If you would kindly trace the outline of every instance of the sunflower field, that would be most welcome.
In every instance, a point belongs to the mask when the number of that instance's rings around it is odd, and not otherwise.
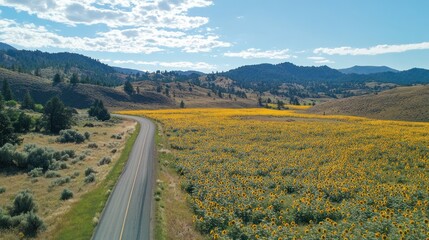
[[[266,109],[176,109],[171,110],[126,111],[121,113],[145,116],[161,123],[175,158],[171,164],[181,177],[181,188],[189,194],[189,205],[194,214],[195,229],[215,239],[429,239],[429,123],[387,121],[345,116],[328,116],[304,114],[291,110],[282,111]]]

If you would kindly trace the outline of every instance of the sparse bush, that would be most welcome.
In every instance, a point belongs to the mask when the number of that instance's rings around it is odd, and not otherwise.
[[[79,176],[81,174],[77,171],[73,172],[73,173],[71,177],[73,179]]]
[[[6,188],[5,187],[1,187],[0,185],[0,194],[4,193],[5,191],[6,193]]]
[[[65,129],[67,130],[62,130],[59,132],[60,136],[56,139],[57,142],[64,143],[77,143],[77,144],[81,143],[85,141],[85,136],[79,133],[75,130],[71,129]]]
[[[53,152],[52,150],[47,148],[36,147],[31,149],[30,153],[28,155],[27,161],[28,167],[29,169],[38,168],[42,168],[45,170],[47,170],[52,162],[53,158]]]
[[[94,148],[92,149],[98,148],[98,145],[95,143],[89,143],[88,146],[88,148]]]
[[[109,157],[105,157],[107,156],[103,157],[99,162],[98,165],[110,164],[111,162],[111,158]]]
[[[19,226],[20,231],[24,233],[26,235],[24,236],[34,237],[41,231],[45,229],[45,226],[43,221],[32,211],[24,215],[24,217]]]
[[[72,179],[68,176],[66,177],[64,177],[56,179],[52,181],[50,187],[57,186],[61,186],[65,184],[65,183],[69,183],[71,180]]]
[[[84,182],[86,183],[90,183],[95,181],[95,174],[91,173],[85,177]]]
[[[92,173],[96,173],[96,172],[93,168],[89,167],[87,168],[86,169],[84,173],[85,173],[85,176],[87,176],[91,174]]]
[[[52,178],[61,177],[61,174],[56,171],[50,170],[46,172],[45,175],[46,178]]]
[[[64,189],[61,194],[60,200],[64,200],[62,201],[67,200],[73,198],[73,192],[67,189]]]
[[[42,176],[43,174],[43,169],[41,168],[36,168],[32,169],[30,172],[26,173],[29,174],[27,175],[33,178]]]
[[[17,194],[13,202],[13,204],[10,210],[10,215],[15,216],[26,213],[32,211],[36,209],[36,205],[34,201],[33,202],[33,197],[31,193],[27,190],[25,190]]]
[[[88,140],[89,140],[91,135],[90,134],[89,132],[85,132],[84,135],[85,139]]]

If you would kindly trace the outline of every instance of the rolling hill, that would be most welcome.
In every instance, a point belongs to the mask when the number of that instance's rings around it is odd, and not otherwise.
[[[398,70],[385,66],[353,66],[353,67],[342,69],[338,69],[341,73],[348,74],[370,74],[388,72],[399,72]]]
[[[0,42],[0,50],[5,50],[3,51],[12,50],[17,50],[17,49],[7,44]]]
[[[329,101],[315,106],[307,111],[311,113],[326,114],[334,114],[360,116],[379,119],[401,120],[408,121],[429,121],[429,85],[416,85],[418,86],[401,87],[375,94],[354,97]]]
[[[26,90],[29,90],[36,103],[44,103],[54,96],[59,96],[66,105],[77,108],[87,108],[93,103],[94,99],[101,99],[108,108],[113,109],[134,109],[147,108],[170,107],[176,106],[173,100],[155,92],[143,91],[139,94],[135,94],[130,96],[123,92],[122,87],[114,88],[94,85],[80,84],[73,86],[69,84],[61,83],[56,85],[52,85],[52,81],[39,77],[27,74],[14,72],[6,69],[0,68],[0,80],[7,79],[16,98],[21,101],[23,98]]]

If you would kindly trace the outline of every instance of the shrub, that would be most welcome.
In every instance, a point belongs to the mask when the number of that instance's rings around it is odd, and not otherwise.
[[[19,228],[25,235],[30,237],[34,237],[38,234],[37,233],[45,229],[45,227],[44,222],[32,211],[27,214],[25,214],[23,221],[20,223]]]
[[[56,171],[54,171],[50,170],[46,172],[45,175],[46,178],[52,178],[61,177],[61,174]]]
[[[32,169],[30,172],[26,173],[29,174],[27,175],[33,178],[42,176],[43,174],[43,169],[41,168],[36,168]]]
[[[107,156],[103,157],[99,162],[98,165],[102,165],[111,163],[111,158],[109,157],[105,157]]]
[[[29,169],[38,168],[42,168],[45,170],[47,170],[52,162],[53,158],[53,152],[51,149],[45,148],[37,147],[32,149],[30,153],[28,155],[27,161],[28,167]]]
[[[56,179],[52,181],[50,187],[57,186],[61,186],[65,184],[65,183],[69,183],[71,180],[72,179],[68,176],[66,177],[64,177]]]
[[[34,203],[32,194],[27,190],[25,190],[17,194],[13,202],[13,204],[10,210],[10,214],[13,216],[19,215],[25,213],[35,210],[36,206],[36,204]]]
[[[64,189],[61,194],[60,200],[64,200],[62,201],[67,200],[73,198],[73,192],[67,189]]]
[[[89,175],[85,177],[84,182],[86,183],[90,183],[95,181],[95,174],[91,173]]]
[[[77,144],[81,143],[85,141],[85,136],[79,133],[75,130],[71,129],[65,129],[67,130],[62,130],[59,132],[60,136],[56,139],[57,142],[64,143],[77,143]]]
[[[15,146],[9,143],[7,143],[2,147],[0,149],[0,166],[5,167],[7,167],[12,166],[14,158],[14,156],[16,148]]]
[[[89,143],[88,146],[88,148],[95,148],[93,149],[98,148],[98,145],[95,143]]]
[[[87,176],[91,174],[92,173],[96,173],[94,169],[93,171],[93,168],[89,167],[85,170],[84,174],[85,172],[85,176]]]
[[[2,209],[0,209],[0,229],[7,229],[11,227],[11,216],[8,215],[4,213]]]
[[[6,192],[6,188],[4,187],[0,187],[0,194]]]
[[[84,135],[85,139],[88,140],[90,139],[90,133],[89,132],[85,132]]]

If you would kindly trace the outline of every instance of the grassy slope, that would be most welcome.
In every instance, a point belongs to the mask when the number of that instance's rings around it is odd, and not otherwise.
[[[429,121],[429,85],[422,86],[400,87],[380,93],[376,95],[368,95],[336,100],[324,103],[316,106],[307,111],[311,113],[328,114],[337,114],[361,116],[372,118],[381,119],[401,120],[410,121]]]
[[[51,81],[46,79],[27,74],[20,73],[11,71],[6,69],[0,68],[0,80],[6,79],[8,80],[13,91],[16,99],[22,100],[26,90],[29,90],[36,102],[44,103],[54,96],[58,96],[63,100],[66,105],[78,108],[85,108],[91,105],[95,98],[103,100],[104,104],[108,107],[112,107],[126,109],[134,109],[147,108],[149,104],[153,105],[152,108],[158,105],[174,106],[172,101],[166,97],[156,93],[150,92],[145,92],[131,96],[129,96],[123,92],[121,88],[112,88],[93,85],[78,84],[77,86],[72,86],[64,83],[53,86]]]
[[[90,239],[93,233],[94,228],[95,228],[93,220],[97,213],[101,213],[107,200],[109,195],[107,193],[113,188],[125,165],[131,150],[140,130],[140,125],[138,125],[136,129],[128,141],[119,159],[106,178],[97,188],[83,196],[81,200],[74,205],[72,207],[68,213],[64,217],[64,222],[58,227],[58,231],[53,234],[54,239]]]

